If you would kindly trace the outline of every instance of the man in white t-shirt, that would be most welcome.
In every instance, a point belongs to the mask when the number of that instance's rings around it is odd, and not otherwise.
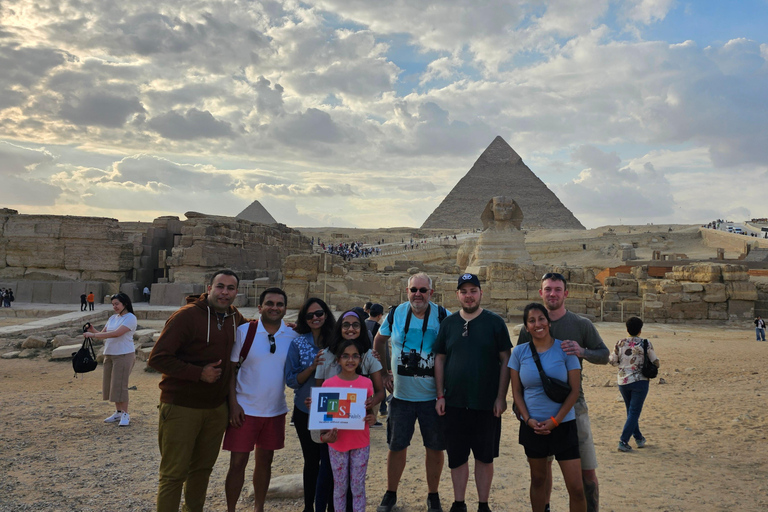
[[[231,382],[229,395],[230,423],[224,438],[223,448],[231,452],[230,465],[225,484],[227,507],[229,512],[234,512],[244,483],[245,471],[251,451],[255,450],[255,465],[253,478],[254,494],[254,511],[262,512],[269,484],[274,451],[284,448],[285,434],[285,419],[288,409],[285,398],[284,365],[291,341],[298,335],[282,321],[287,309],[287,295],[279,288],[269,288],[260,295],[259,304],[260,317],[251,347]],[[239,327],[230,360],[235,363],[239,361],[248,330],[249,323]]]

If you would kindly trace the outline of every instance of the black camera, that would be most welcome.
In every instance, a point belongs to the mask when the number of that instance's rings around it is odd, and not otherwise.
[[[420,353],[413,349],[408,352],[403,351],[401,354],[401,364],[398,365],[397,369],[398,375],[417,377],[434,377],[434,370],[433,366],[427,367],[428,360],[423,359]]]

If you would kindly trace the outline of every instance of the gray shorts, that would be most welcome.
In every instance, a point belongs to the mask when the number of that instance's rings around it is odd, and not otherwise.
[[[389,407],[389,414],[387,420],[387,442],[391,451],[400,451],[408,447],[414,433],[416,420],[418,420],[424,446],[430,450],[442,451],[446,449],[445,418],[438,415],[435,406],[436,400],[421,402],[411,402],[398,399],[393,397]]]

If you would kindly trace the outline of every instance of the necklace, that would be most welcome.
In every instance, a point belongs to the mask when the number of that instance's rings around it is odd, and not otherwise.
[[[223,324],[225,317],[225,315],[216,313],[218,314],[216,315],[217,319],[217,324],[218,330],[222,331]]]

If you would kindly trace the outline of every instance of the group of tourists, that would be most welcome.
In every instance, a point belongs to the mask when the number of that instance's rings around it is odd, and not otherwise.
[[[9,308],[13,306],[11,304],[15,299],[12,288],[4,288],[0,290],[0,304],[3,307]]]
[[[483,293],[478,277],[469,273],[458,276],[456,294],[459,310],[453,314],[431,300],[434,292],[431,277],[421,272],[408,277],[405,302],[384,313],[380,304],[347,310],[336,316],[322,299],[311,297],[301,306],[295,326],[284,323],[289,300],[281,288],[268,288],[259,295],[259,320],[247,321],[233,305],[240,280],[232,270],[220,270],[212,277],[206,294],[192,298],[169,318],[149,357],[148,365],[161,373],[158,439],[161,458],[156,510],[178,512],[183,493],[185,511],[203,511],[209,478],[221,448],[231,453],[225,484],[227,511],[234,512],[243,487],[250,455],[254,451],[253,494],[255,512],[263,511],[275,452],[285,446],[287,406],[284,387],[295,390],[291,417],[303,454],[304,511],[365,511],[370,432],[377,419],[376,409],[387,412],[387,486],[376,511],[391,512],[398,502],[398,488],[406,466],[408,450],[418,423],[424,448],[427,512],[442,512],[439,488],[446,453],[454,491],[451,512],[467,512],[466,491],[469,480],[469,456],[473,456],[478,511],[487,511],[510,383],[514,400],[513,413],[519,421],[518,441],[523,447],[531,470],[530,499],[534,512],[549,511],[553,459],[560,466],[569,496],[571,511],[599,510],[597,465],[588,412],[581,384],[582,362],[619,365],[619,388],[627,406],[627,420],[619,441],[619,450],[628,451],[631,436],[640,449],[647,443],[637,424],[649,382],[638,370],[645,356],[658,362],[652,347],[640,338],[642,320],[627,321],[629,337],[619,341],[611,354],[590,321],[566,310],[567,281],[560,273],[546,273],[541,280],[541,303],[531,303],[524,309],[524,324],[514,349],[504,319],[482,307]],[[115,412],[103,421],[128,426],[128,377],[135,361],[132,340],[137,324],[129,296],[121,293],[112,296],[114,314],[100,332],[90,326],[84,336],[105,340],[103,398],[115,403]],[[310,430],[311,392],[314,387],[352,388],[365,395],[364,430]],[[392,393],[388,409],[384,408],[386,393]]]
[[[367,257],[380,254],[381,252],[380,248],[370,247],[364,247],[363,242],[353,242],[351,243],[346,243],[330,244],[327,246],[324,244],[320,244],[324,251],[341,256],[348,261],[354,258]]]

